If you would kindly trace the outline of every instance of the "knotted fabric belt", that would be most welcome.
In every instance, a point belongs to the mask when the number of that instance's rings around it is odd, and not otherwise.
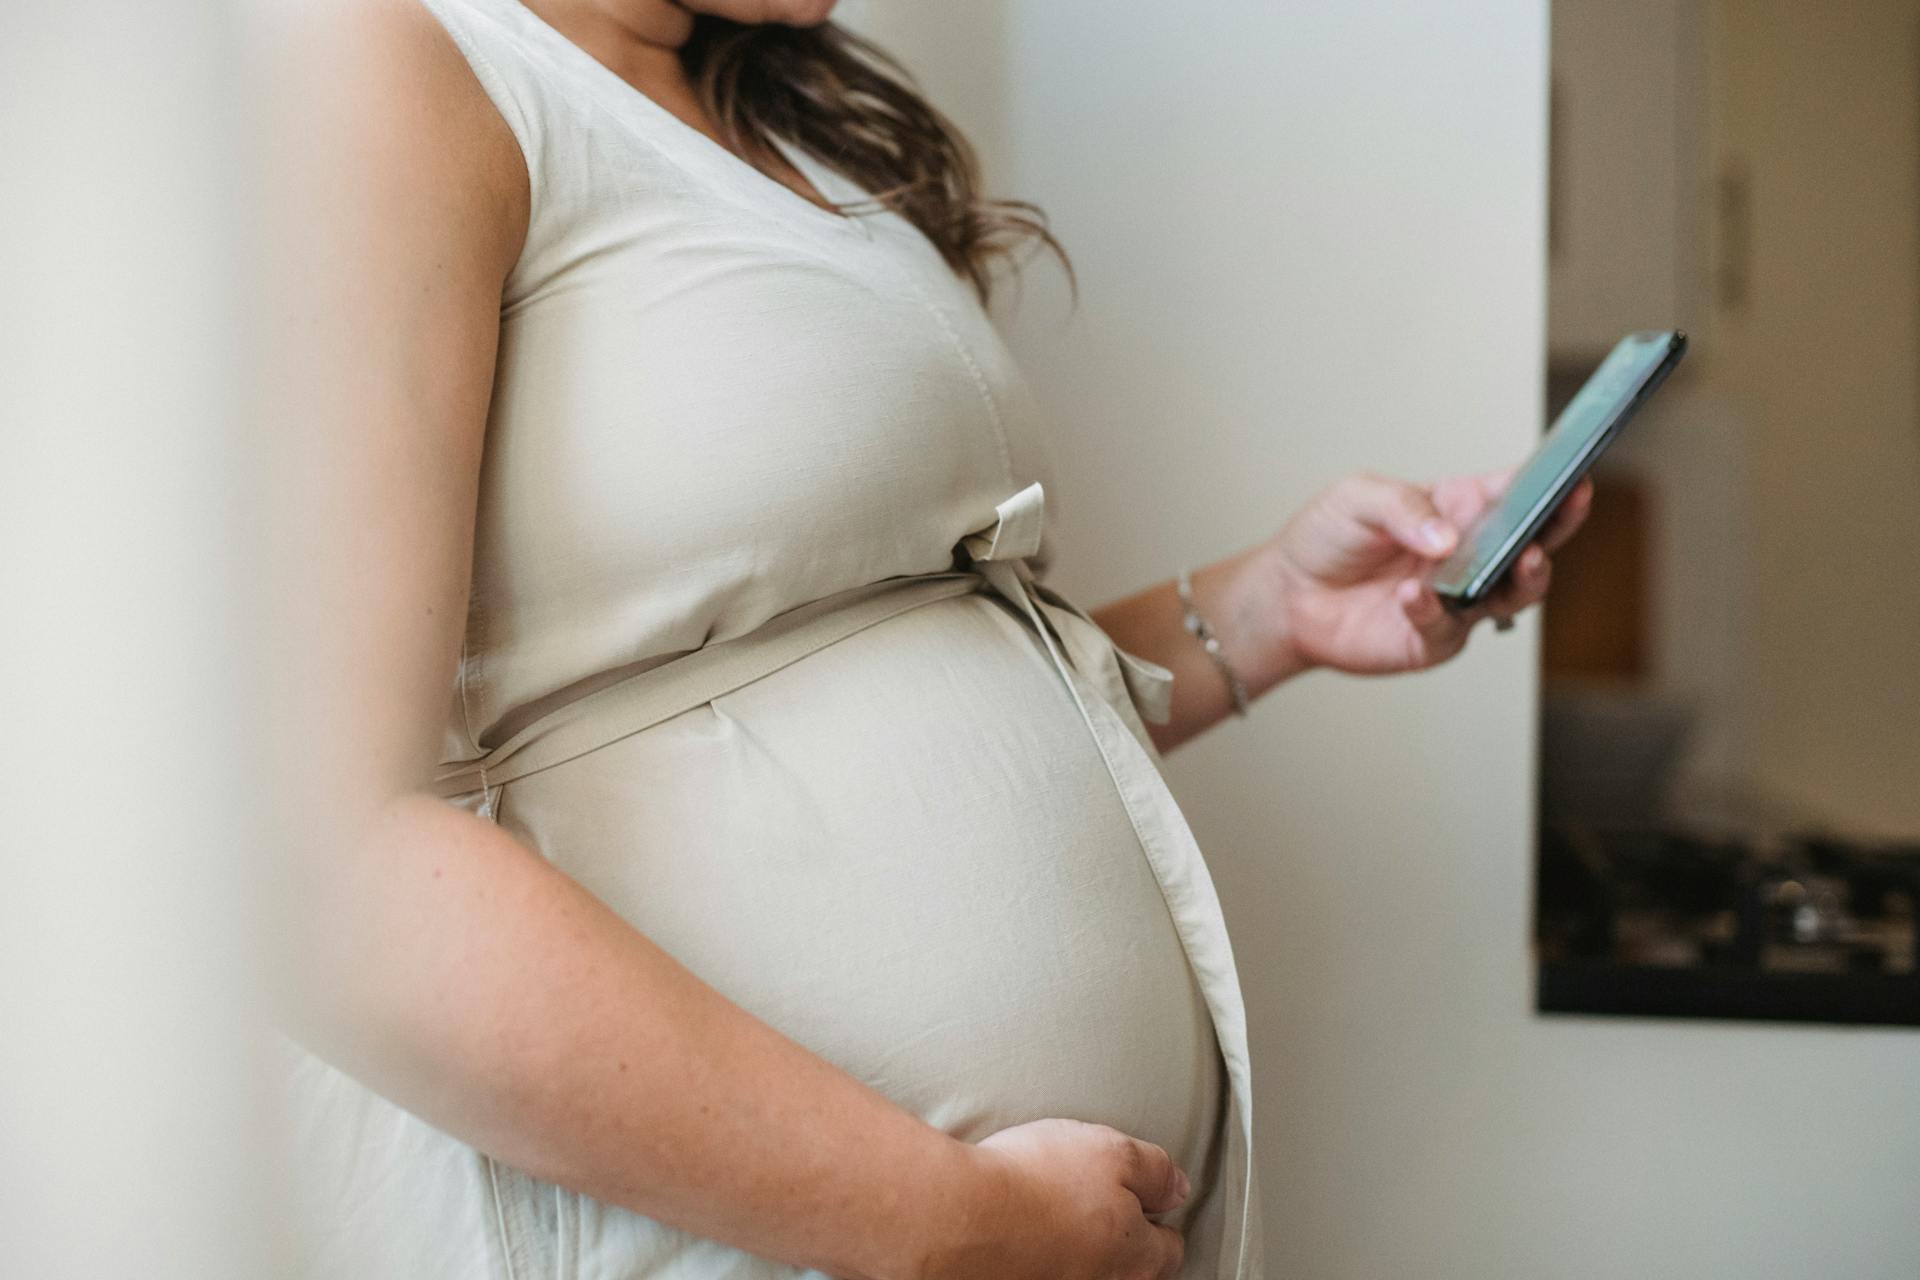
[[[892,578],[855,588],[778,615],[748,634],[705,647],[600,688],[540,716],[477,759],[442,764],[431,789],[444,798],[468,796],[563,763],[665,721],[762,678],[840,640],[923,605],[984,590],[993,590],[1010,602],[1033,627],[1078,702],[1080,694],[1069,667],[1101,688],[1144,742],[1145,732],[1137,717],[1163,723],[1170,702],[1171,676],[1164,668],[1120,651],[1085,613],[1035,582],[1027,560],[1038,551],[1044,522],[1043,490],[1037,482],[998,505],[994,521],[960,543],[970,563],[965,569]]]

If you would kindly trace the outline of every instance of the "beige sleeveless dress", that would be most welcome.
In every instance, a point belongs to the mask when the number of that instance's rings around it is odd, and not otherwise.
[[[763,175],[626,84],[515,0],[428,0],[522,145],[532,182],[531,230],[502,298],[499,367],[485,447],[466,644],[446,728],[440,794],[503,825],[741,1006],[943,1129],[968,1141],[1041,1116],[1098,1121],[1166,1146],[1192,1177],[1186,1276],[1245,1278],[1259,1274],[1245,1034],[1236,976],[1213,888],[1140,722],[1165,710],[1166,672],[1116,652],[1096,625],[1036,581],[1046,553],[1045,466],[1032,401],[981,306],[917,230],[892,214],[833,215]],[[539,1181],[461,1145],[295,1050],[308,1259],[313,1274],[437,1279],[784,1280],[800,1273]],[[794,162],[832,200],[865,195],[804,155]]]

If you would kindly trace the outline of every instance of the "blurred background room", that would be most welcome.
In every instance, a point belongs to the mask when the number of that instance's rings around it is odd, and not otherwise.
[[[1920,1025],[1915,903],[1920,900],[1920,582],[1909,560],[1920,541],[1920,345],[1920,56],[1914,4],[1864,2],[1836,8],[1771,1],[1555,5],[1549,225],[1549,407],[1569,396],[1620,324],[1671,315],[1694,335],[1693,359],[1603,466],[1596,523],[1562,563],[1558,595],[1545,620],[1540,899],[1543,1008]]]

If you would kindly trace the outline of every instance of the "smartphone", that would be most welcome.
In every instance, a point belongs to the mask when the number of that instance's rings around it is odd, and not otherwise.
[[[1688,344],[1683,331],[1639,331],[1622,339],[1566,407],[1504,493],[1462,537],[1458,549],[1434,571],[1431,584],[1445,605],[1465,609],[1485,599],[1603,452],[1680,361]]]

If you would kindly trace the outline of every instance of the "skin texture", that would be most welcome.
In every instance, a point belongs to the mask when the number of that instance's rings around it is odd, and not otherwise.
[[[1183,1203],[1188,1182],[1160,1148],[1068,1118],[1019,1126],[971,1146],[947,1137],[739,1009],[501,828],[427,795],[463,638],[482,445],[495,366],[501,287],[524,242],[531,198],[520,150],[448,37],[415,0],[335,0],[280,20],[277,115],[268,122],[271,319],[264,417],[285,445],[274,545],[290,676],[273,712],[299,728],[282,796],[293,853],[285,870],[288,1016],[300,1038],[371,1086],[450,1134],[539,1177],[770,1258],[870,1280],[1145,1280],[1177,1274],[1181,1241],[1147,1218]],[[1458,526],[1487,500],[1488,484],[1454,481],[1431,489],[1360,479],[1335,486],[1264,544],[1203,571],[1198,588],[1234,659],[1263,690],[1312,665],[1379,671],[1427,666],[1459,649],[1466,629],[1402,586],[1431,551],[1408,539],[1433,507]],[[667,0],[536,0],[535,11],[633,84],[712,136],[673,54],[692,16]],[[1225,696],[1161,584],[1102,612],[1117,639],[1183,675],[1169,744],[1223,716]],[[699,0],[702,10],[746,21],[815,22],[832,10],[827,0]],[[1530,604],[1545,580],[1525,566],[1502,610]]]

